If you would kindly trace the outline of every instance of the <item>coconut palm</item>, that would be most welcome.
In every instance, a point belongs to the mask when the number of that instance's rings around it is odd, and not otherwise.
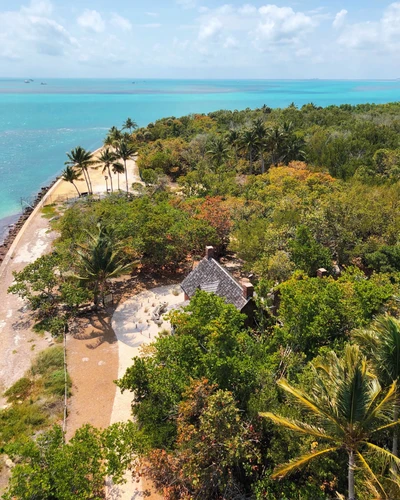
[[[254,121],[252,129],[256,137],[256,145],[260,156],[261,162],[261,171],[263,175],[265,172],[265,168],[264,153],[266,145],[266,129],[264,123],[262,119],[258,119]]]
[[[108,231],[99,223],[96,234],[86,231],[88,238],[87,243],[78,245],[77,252],[78,259],[79,275],[74,277],[89,284],[94,294],[94,303],[97,308],[101,300],[104,302],[104,297],[107,291],[108,284],[108,280],[121,275],[129,271],[132,267],[133,263],[127,263],[121,257],[120,246],[115,243],[112,232]]]
[[[93,194],[92,186],[88,168],[94,164],[95,164],[95,160],[93,159],[93,155],[90,151],[86,151],[85,149],[79,146],[67,153],[68,161],[65,162],[65,165],[75,167],[75,169],[83,173],[88,189],[88,193]]]
[[[113,126],[114,127],[111,127],[104,141],[103,142],[105,146],[114,147],[116,146],[116,143],[122,139],[122,133],[117,127]]]
[[[115,152],[111,151],[109,147],[105,147],[107,148],[103,149],[98,159],[98,164],[103,165],[103,169],[102,171],[103,175],[106,171],[107,172],[110,180],[111,190],[112,193],[113,191],[113,182],[111,172],[111,168],[114,163],[116,163],[117,158],[117,154]]]
[[[131,133],[133,128],[134,131],[138,126],[136,122],[130,118],[126,118],[128,119],[123,123],[123,129],[128,129],[130,132]]]
[[[206,155],[210,158],[211,162],[215,165],[215,169],[218,170],[222,165],[229,157],[229,149],[227,144],[224,138],[218,136],[211,140],[207,152],[206,150]]]
[[[62,178],[64,181],[72,183],[75,188],[77,192],[78,196],[80,196],[80,193],[75,183],[75,181],[80,180],[80,174],[75,170],[73,166],[66,166],[62,173]]]
[[[313,366],[314,387],[310,395],[292,386],[284,378],[278,382],[279,386],[294,398],[297,404],[309,412],[312,424],[289,419],[269,412],[259,414],[279,425],[298,433],[315,437],[315,439],[327,443],[322,449],[300,457],[287,464],[279,466],[273,473],[273,478],[281,478],[312,460],[341,449],[345,450],[349,456],[348,469],[348,500],[355,500],[354,470],[357,462],[382,492],[381,484],[364,457],[363,450],[369,451],[400,464],[400,460],[388,451],[370,441],[380,431],[396,425],[400,422],[389,422],[395,400],[396,390],[396,381],[386,389],[382,389],[377,378],[367,368],[366,358],[362,355],[357,345],[346,345],[343,358],[339,359],[334,352],[328,354],[326,362]]]
[[[369,329],[359,330],[355,331],[353,336],[360,346],[363,351],[368,355],[372,362],[376,373],[380,382],[383,386],[387,387],[395,381],[399,384],[400,378],[400,321],[386,314],[377,317]],[[397,388],[396,395],[396,403],[393,409],[393,422],[397,421],[399,417],[400,391]],[[398,458],[398,428],[395,426],[393,434],[392,453]]]
[[[284,145],[286,137],[285,133],[280,126],[276,125],[268,130],[266,139],[268,147],[270,151],[271,157],[271,163],[276,166],[282,158],[281,157],[282,153],[282,149]]]
[[[118,157],[122,159],[124,166],[125,175],[126,183],[126,190],[127,194],[129,192],[128,181],[127,169],[126,162],[134,157],[134,156],[137,152],[136,148],[135,148],[124,140],[120,140],[116,145],[116,148]]]
[[[123,164],[119,162],[116,162],[112,164],[112,172],[115,174],[117,174],[117,181],[118,191],[120,191],[120,174],[123,174],[125,170]]]
[[[240,141],[240,134],[238,130],[236,129],[230,129],[226,137],[228,144],[230,144],[234,151],[235,155],[235,159],[237,162],[238,156],[237,152]]]
[[[253,155],[254,151],[257,147],[258,140],[256,135],[253,129],[247,129],[243,131],[240,140],[240,145],[246,152],[248,156],[250,164],[250,174],[252,174],[253,166]]]

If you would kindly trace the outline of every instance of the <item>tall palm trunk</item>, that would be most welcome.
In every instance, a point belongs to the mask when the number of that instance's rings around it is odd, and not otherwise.
[[[84,168],[82,168],[82,170],[85,180],[87,187],[88,192],[90,195],[90,187],[86,172],[86,169]]]
[[[79,197],[80,197],[80,193],[75,183],[75,182],[72,181],[72,183],[76,190]]]
[[[91,181],[88,169],[86,168],[88,167],[85,167],[87,178],[88,179],[89,191],[90,194],[93,194],[93,190]]]
[[[392,453],[394,455],[398,458],[398,431],[396,427],[395,426],[393,433]],[[396,405],[394,409],[393,420],[395,423],[399,418],[399,409],[396,401]]]
[[[124,160],[125,175],[126,183],[126,190],[127,194],[129,192],[128,185],[128,177],[126,164],[126,160]]]
[[[110,180],[111,192],[113,192],[113,183],[112,176],[109,164],[107,167]]]
[[[118,190],[119,192],[120,190],[120,175],[118,171],[117,176]]]
[[[252,175],[253,169],[253,161],[252,152],[252,148],[250,148],[249,153],[250,169],[250,175]]]
[[[261,159],[261,169],[263,175],[265,172],[265,163],[264,159],[263,150],[264,149],[260,148],[259,151]]]
[[[352,449],[349,453],[348,475],[348,500],[355,500],[355,490],[354,471],[355,463],[354,452]]]

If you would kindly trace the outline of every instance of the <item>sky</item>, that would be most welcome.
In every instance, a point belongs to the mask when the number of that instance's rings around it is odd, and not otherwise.
[[[400,78],[400,2],[388,2],[383,0],[319,1],[310,0],[256,1],[178,0],[0,0],[0,77],[52,77],[163,78],[302,79],[315,78],[359,79]]]

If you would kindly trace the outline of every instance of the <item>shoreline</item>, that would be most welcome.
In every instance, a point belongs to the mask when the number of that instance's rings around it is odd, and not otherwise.
[[[10,215],[0,219],[0,265],[4,260],[15,239],[30,216],[39,204],[55,185],[59,181],[60,177],[58,175],[50,185],[42,187],[37,194],[31,207],[27,207],[20,213]]]

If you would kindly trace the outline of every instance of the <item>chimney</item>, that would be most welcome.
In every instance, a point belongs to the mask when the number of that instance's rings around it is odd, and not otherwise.
[[[254,287],[251,283],[247,282],[242,284],[243,292],[243,297],[247,300],[248,300],[253,297],[254,293]]]
[[[214,256],[214,247],[212,246],[206,246],[205,258],[209,260],[213,258]]]
[[[328,271],[324,268],[319,268],[317,271],[317,277],[321,278],[324,277],[328,276]]]

